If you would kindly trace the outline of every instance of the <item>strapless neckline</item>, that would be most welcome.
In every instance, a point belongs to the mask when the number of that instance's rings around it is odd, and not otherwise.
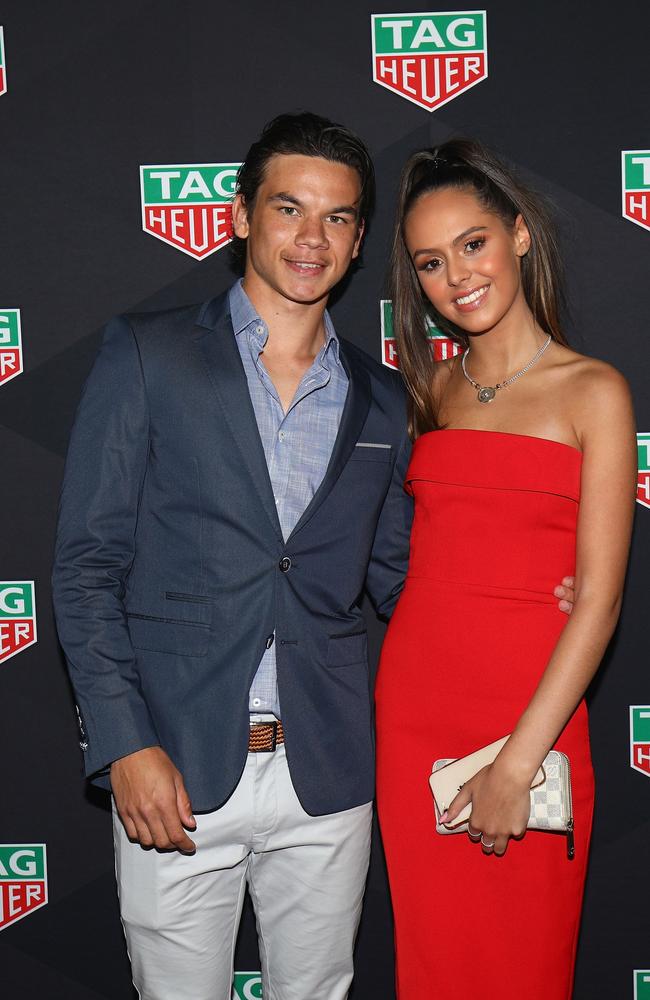
[[[540,442],[547,444],[555,445],[561,448],[567,449],[577,455],[581,461],[583,455],[582,451],[574,446],[552,439],[535,435],[529,435],[512,432],[507,432],[485,429],[457,428],[441,428],[425,432],[417,438],[415,444],[429,435],[440,434],[476,434],[491,435],[508,438],[519,438],[528,442]]]

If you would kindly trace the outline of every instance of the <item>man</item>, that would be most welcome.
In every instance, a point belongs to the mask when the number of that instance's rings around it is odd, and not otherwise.
[[[258,922],[264,995],[267,1000],[337,1000],[346,996],[352,977],[352,951],[367,870],[373,788],[373,745],[365,631],[359,604],[365,586],[381,615],[391,614],[406,570],[411,506],[401,487],[410,452],[400,380],[336,334],[326,309],[328,295],[358,255],[375,188],[371,160],[361,141],[347,130],[311,114],[281,116],[268,125],[245,159],[233,208],[234,232],[245,248],[244,281],[202,306],[114,319],[86,386],[73,431],[62,495],[54,584],[57,619],[80,709],[87,774],[113,792],[116,859],[122,916],[137,989],[145,1000],[224,1000],[230,995],[234,947],[245,886],[249,886]]]

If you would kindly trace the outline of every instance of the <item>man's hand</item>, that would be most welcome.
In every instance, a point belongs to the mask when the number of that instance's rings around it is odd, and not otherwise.
[[[110,773],[111,784],[116,806],[129,838],[145,847],[193,852],[197,848],[183,828],[194,830],[196,826],[189,798],[181,775],[162,748],[154,746],[133,753],[113,762]]]
[[[562,581],[554,590],[554,595],[559,599],[558,606],[561,611],[570,614],[573,609],[575,601],[575,578],[572,576],[566,576]]]

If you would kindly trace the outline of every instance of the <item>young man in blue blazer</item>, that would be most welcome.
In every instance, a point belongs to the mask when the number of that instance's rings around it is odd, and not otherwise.
[[[312,114],[282,115],[268,125],[245,159],[233,208],[234,231],[244,254],[244,280],[201,306],[120,317],[110,323],[77,413],[65,472],[53,580],[57,621],[79,707],[87,775],[113,792],[115,845],[121,909],[136,987],[145,1000],[226,1000],[231,992],[234,946],[246,885],[257,914],[265,1000],[344,1000],[353,975],[352,956],[368,863],[373,785],[373,744],[366,633],[359,603],[366,589],[382,616],[392,613],[406,572],[412,503],[401,488],[410,452],[401,380],[336,334],[326,308],[329,294],[358,254],[375,192],[372,164],[364,144],[350,131]]]

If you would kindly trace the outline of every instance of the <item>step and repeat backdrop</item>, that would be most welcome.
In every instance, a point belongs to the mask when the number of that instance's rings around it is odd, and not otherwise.
[[[647,632],[650,559],[650,329],[647,293],[650,282],[650,121],[647,78],[650,8],[637,0],[624,0],[608,9],[556,2],[489,1],[483,10],[381,10],[355,0],[329,0],[328,4],[127,0],[100,3],[15,1],[3,4],[0,34],[0,189],[2,196],[0,267],[0,713],[0,978],[6,1000],[126,1000],[133,993],[116,901],[107,798],[83,783],[77,719],[53,624],[49,578],[57,502],[67,440],[81,388],[99,344],[102,325],[117,312],[165,308],[212,297],[235,279],[230,252],[230,207],[238,165],[265,122],[282,111],[309,109],[345,123],[367,139],[378,172],[378,204],[359,267],[335,293],[332,310],[337,329],[390,368],[399,368],[385,286],[387,252],[399,169],[411,151],[460,134],[478,137],[507,157],[554,204],[567,266],[570,298],[567,331],[574,347],[616,364],[633,385],[638,421],[638,506],[626,598],[620,625],[589,696],[598,794],[575,992],[576,1000],[649,1000],[650,990],[650,691]],[[357,953],[354,1000],[389,1000],[394,996],[391,913],[380,841],[376,835]],[[262,997],[253,916],[247,905],[238,944],[234,996],[242,1000]],[[456,348],[431,328],[432,350],[442,359]],[[367,613],[375,656],[384,627]]]

